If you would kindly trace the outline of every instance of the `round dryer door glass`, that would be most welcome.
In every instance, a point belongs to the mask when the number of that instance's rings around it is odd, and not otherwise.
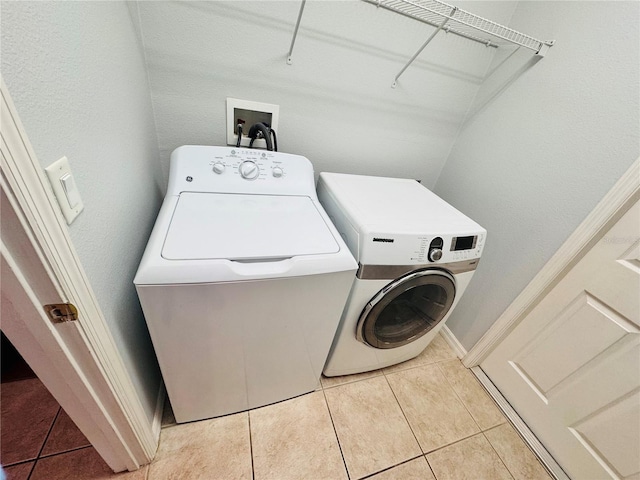
[[[357,336],[359,340],[375,348],[386,349],[403,346],[423,336],[438,324],[448,313],[453,303],[455,295],[455,286],[453,278],[448,273],[432,270],[412,273],[393,282],[378,293],[363,310],[357,326]]]

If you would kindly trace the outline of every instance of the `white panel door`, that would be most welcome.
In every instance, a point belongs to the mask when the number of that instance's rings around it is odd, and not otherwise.
[[[640,479],[640,203],[636,203],[589,251],[482,363],[481,367],[570,477],[577,479]]]

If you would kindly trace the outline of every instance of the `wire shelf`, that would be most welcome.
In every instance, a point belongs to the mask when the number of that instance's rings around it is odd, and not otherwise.
[[[555,41],[542,41],[497,23],[438,0],[364,0],[362,1],[432,26],[436,29],[394,78],[392,87],[396,87],[399,78],[441,30],[451,33],[482,44],[486,46],[495,48],[508,45],[522,47],[532,50],[539,56],[543,57]],[[302,0],[291,43],[287,57],[287,64],[292,65],[292,55],[306,0]]]
[[[441,30],[493,47],[508,45],[518,45],[532,50],[538,53],[542,53],[553,44],[553,41],[543,41],[504,26],[438,0],[363,0],[365,2],[438,28],[445,22]]]

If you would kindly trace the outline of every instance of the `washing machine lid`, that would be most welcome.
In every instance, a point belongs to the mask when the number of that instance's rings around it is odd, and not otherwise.
[[[339,246],[312,200],[305,196],[258,195],[183,192],[180,196],[173,214],[165,239],[161,257],[170,260],[216,259],[247,260],[286,258],[295,256],[334,253],[339,252]]]

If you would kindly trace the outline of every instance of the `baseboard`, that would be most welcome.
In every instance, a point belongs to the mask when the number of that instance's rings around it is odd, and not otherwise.
[[[536,455],[542,464],[553,477],[557,480],[571,480],[561,467],[546,449],[493,383],[479,366],[471,367],[472,372],[480,382],[489,395],[491,396],[523,440],[531,449]]]
[[[467,353],[467,351],[447,326],[448,325],[444,325],[441,330],[441,333],[443,337],[459,358],[463,358]]]
[[[158,444],[161,430],[166,392],[164,382],[161,381],[158,393],[154,415],[152,425],[152,432]]]

